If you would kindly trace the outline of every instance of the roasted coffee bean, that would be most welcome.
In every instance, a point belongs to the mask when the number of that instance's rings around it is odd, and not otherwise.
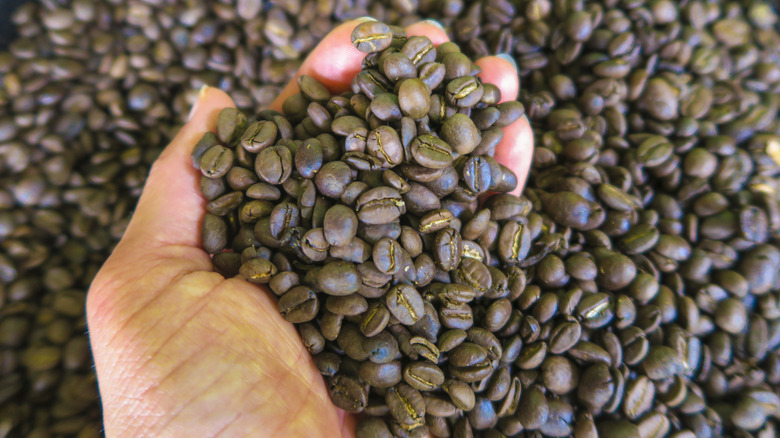
[[[394,275],[398,273],[403,267],[403,250],[401,246],[396,240],[388,238],[383,238],[376,242],[373,249],[372,257],[374,264],[379,271],[385,274]]]
[[[428,62],[420,65],[418,75],[419,79],[432,90],[437,88],[445,78],[445,67],[443,64],[436,62]]]
[[[425,413],[425,404],[422,395],[415,389],[404,383],[401,383],[388,389],[385,396],[385,400],[392,416],[398,423],[408,426],[418,426],[423,424]]]
[[[315,318],[319,310],[319,301],[315,292],[310,288],[303,286],[297,286],[282,295],[278,302],[279,311],[288,322],[299,323],[310,321]]]
[[[556,394],[565,394],[571,391],[577,387],[579,380],[579,372],[577,367],[570,361],[564,357],[560,356],[553,356],[546,358],[541,367],[542,375],[542,381],[547,388],[552,392]]]
[[[359,372],[360,379],[365,382],[374,387],[383,388],[389,388],[399,383],[402,378],[402,367],[400,361],[394,361],[379,364],[368,361],[360,363]]]
[[[451,80],[446,87],[446,98],[449,103],[460,108],[468,108],[473,106],[479,102],[484,92],[484,89],[480,81],[471,76],[464,76]]]
[[[346,188],[352,181],[351,170],[348,165],[341,161],[332,161],[325,164],[315,176],[315,183],[319,192],[326,197],[335,198],[339,198],[344,192]]]
[[[312,178],[321,168],[323,161],[322,149],[318,140],[314,139],[309,139],[299,146],[295,153],[294,161],[296,169],[301,176],[305,178]]]
[[[455,114],[448,118],[442,123],[441,132],[442,139],[451,147],[453,151],[461,155],[471,153],[481,141],[481,137],[480,132],[475,125],[474,121],[464,114]]]
[[[259,258],[253,258],[241,265],[239,273],[243,277],[248,281],[253,283],[262,284],[269,283],[278,270],[274,264],[267,259]]]
[[[639,418],[651,408],[655,395],[655,386],[646,376],[640,376],[638,379],[628,382],[626,387],[625,398],[623,402],[623,411],[627,418],[634,420]]]
[[[456,378],[466,382],[475,382],[489,376],[493,369],[488,356],[488,351],[483,347],[473,343],[468,342],[464,342],[448,352],[450,371]]]
[[[416,66],[435,61],[436,59],[436,49],[430,39],[424,36],[413,36],[408,38],[406,42],[401,49],[401,53],[407,56]]]
[[[638,438],[643,436],[639,428],[635,425],[628,421],[606,421],[608,422],[599,423],[597,427],[598,427],[599,436],[610,437],[608,438],[616,437],[629,437]]]
[[[516,415],[523,425],[528,430],[533,430],[541,428],[548,421],[550,414],[550,409],[549,404],[544,394],[540,388],[536,386],[532,386],[528,388],[524,388]]]
[[[235,108],[226,108],[221,110],[217,118],[216,125],[216,135],[220,142],[225,145],[232,145],[244,132],[247,122],[247,118],[242,112]]]
[[[392,435],[384,420],[377,417],[366,417],[359,422],[356,428],[355,433],[356,438],[392,438]]]
[[[411,325],[417,322],[424,315],[423,300],[415,288],[411,286],[402,284],[393,287],[387,293],[386,303],[389,311],[394,316],[403,324],[407,325]]]
[[[675,351],[668,347],[661,345],[657,346],[652,346],[646,358],[642,362],[642,367],[649,378],[656,380],[666,379],[683,372],[683,364],[682,360]]]
[[[356,235],[358,223],[357,217],[351,209],[342,205],[333,205],[325,214],[323,225],[324,236],[330,245],[335,246],[341,246],[348,245]]]
[[[459,265],[462,255],[463,248],[460,234],[455,230],[451,228],[445,228],[437,233],[434,242],[434,260],[439,268],[445,271],[450,271],[454,269]]]
[[[396,82],[402,79],[406,79],[415,78],[417,75],[417,70],[411,60],[402,53],[394,52],[389,52],[382,55],[380,59],[380,69],[385,76],[392,82]]]
[[[240,141],[243,148],[247,151],[253,153],[257,153],[274,143],[277,137],[278,131],[277,125],[270,121],[260,121],[249,124],[241,137]]]
[[[439,388],[444,382],[444,374],[438,366],[429,362],[414,362],[405,366],[403,373],[403,378],[405,382],[414,388],[420,391],[431,391]]]
[[[321,291],[329,295],[338,296],[344,296],[357,292],[361,279],[360,274],[353,263],[341,261],[336,261],[325,264],[316,274],[316,282]]]
[[[293,165],[291,152],[288,148],[280,146],[272,146],[263,149],[258,153],[255,163],[255,170],[258,175],[264,182],[277,185],[284,183],[290,175]]]
[[[387,126],[381,126],[369,133],[366,142],[366,148],[369,153],[380,161],[384,167],[390,167],[395,166],[403,162],[403,146],[397,131]]]
[[[590,412],[595,413],[600,412],[613,396],[615,389],[615,383],[611,372],[607,365],[599,363],[590,366],[583,371],[577,390],[578,399],[583,402]]]
[[[224,220],[218,216],[211,214],[207,214],[204,218],[202,229],[202,240],[205,251],[210,254],[217,254],[227,247],[228,241],[228,226]]]
[[[411,153],[415,160],[423,166],[435,169],[441,169],[450,165],[453,157],[451,147],[443,141],[430,135],[423,135],[414,139],[410,146]]]
[[[386,363],[392,361],[397,356],[399,349],[398,343],[392,335],[385,330],[377,335],[363,339],[362,350],[366,352],[369,360],[375,363]]]
[[[375,21],[368,21],[360,24],[354,29],[351,35],[351,40],[353,45],[362,52],[367,53],[379,52],[389,47],[392,42],[393,34],[389,27],[383,23]]]
[[[356,205],[357,216],[360,221],[367,224],[376,225],[380,225],[389,223],[396,219],[406,211],[404,200],[397,191],[389,187],[376,187],[365,192],[358,197]]]
[[[430,95],[430,91],[425,83],[421,80],[416,78],[401,80],[398,90],[398,97],[401,110],[404,115],[416,120],[422,119],[429,111],[431,102]]]
[[[356,413],[361,412],[367,403],[368,394],[365,386],[358,381],[358,379],[342,375],[337,375],[330,380],[329,388],[331,399],[335,405],[348,412]]]
[[[498,105],[499,116],[493,125],[502,128],[512,124],[525,114],[525,110],[523,104],[517,101],[509,100]]]
[[[200,169],[204,176],[211,178],[219,178],[226,175],[232,166],[233,166],[235,157],[233,152],[229,149],[219,145],[214,145],[203,153],[199,161]]]

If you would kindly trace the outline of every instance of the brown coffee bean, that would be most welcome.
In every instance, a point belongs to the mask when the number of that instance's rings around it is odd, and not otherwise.
[[[412,286],[400,284],[395,286],[388,291],[386,301],[387,307],[391,314],[397,318],[402,324],[411,325],[417,322],[424,315],[423,301],[416,289]]]
[[[282,295],[278,302],[279,311],[287,321],[295,323],[300,323],[313,320],[316,316],[319,310],[319,302],[316,293],[311,289],[304,286],[297,286]]]
[[[351,40],[353,45],[362,52],[367,53],[379,52],[389,47],[392,42],[393,34],[389,27],[383,23],[375,21],[367,21],[356,26],[351,35]]]

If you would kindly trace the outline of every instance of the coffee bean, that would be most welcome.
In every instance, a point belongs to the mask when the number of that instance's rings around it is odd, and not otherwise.
[[[401,53],[395,52],[383,54],[380,60],[381,64],[380,65],[381,70],[390,81],[395,82],[404,79],[416,78],[417,74],[417,70],[414,65],[408,57]]]
[[[623,410],[628,419],[635,420],[639,418],[651,408],[655,394],[655,387],[652,382],[646,376],[641,376],[636,380],[629,382],[626,387],[625,399],[623,405]]]
[[[386,363],[377,364],[369,361],[365,361],[360,364],[359,371],[360,379],[374,387],[383,388],[389,388],[399,383],[402,378],[402,369],[400,361],[393,361]]]
[[[360,24],[354,29],[351,35],[351,40],[353,45],[362,52],[367,53],[379,52],[389,47],[392,42],[393,34],[388,26],[383,23],[375,21],[368,21]]]
[[[402,269],[403,259],[403,250],[397,241],[389,238],[383,238],[376,242],[373,249],[373,260],[377,269],[384,274],[393,275],[397,273]]]
[[[401,80],[398,90],[398,97],[401,110],[404,115],[416,120],[423,118],[428,112],[430,108],[430,91],[425,83],[421,80],[417,78]]]
[[[648,377],[655,380],[665,379],[681,373],[683,370],[683,364],[681,359],[675,351],[665,346],[659,345],[651,347],[649,353],[642,363],[643,368]]]
[[[637,438],[643,436],[637,426],[627,421],[610,421],[606,422],[600,423],[598,425],[599,436],[610,437],[632,437]]]
[[[385,400],[390,410],[390,413],[395,420],[401,424],[408,426],[421,426],[424,420],[425,410],[425,404],[422,395],[416,390],[410,386],[404,383],[401,383],[388,389],[385,396]]]
[[[465,382],[472,382],[480,380],[488,376],[493,370],[492,366],[488,358],[488,352],[485,348],[473,343],[467,342],[463,342],[448,353],[450,369],[450,372],[457,378]]]
[[[252,258],[240,266],[240,275],[244,277],[247,281],[258,284],[262,284],[269,283],[278,270],[275,265],[268,260],[261,258]]]
[[[330,99],[331,95],[325,86],[314,77],[307,75],[300,75],[297,79],[301,94],[312,101],[323,103]]]
[[[271,184],[279,184],[284,183],[290,175],[293,165],[291,152],[288,148],[279,146],[273,146],[262,149],[258,154],[255,163],[255,170],[258,175],[265,182]]]
[[[403,160],[403,147],[397,131],[387,126],[381,126],[369,133],[366,142],[366,147],[369,153],[380,161],[384,167],[389,167],[400,164]]]
[[[383,419],[375,417],[366,417],[358,423],[355,433],[356,438],[392,438],[392,435],[385,422]]]
[[[241,144],[246,151],[254,153],[258,153],[263,149],[273,144],[277,137],[278,131],[277,125],[275,123],[268,121],[259,121],[249,124],[240,139]]]
[[[234,155],[231,150],[219,145],[214,145],[203,153],[199,161],[202,174],[209,178],[219,178],[226,175],[234,162]]]
[[[462,254],[462,240],[460,234],[455,230],[451,228],[445,228],[437,233],[434,242],[435,248],[433,253],[435,262],[439,268],[445,271],[450,271],[456,268],[460,262]]]
[[[468,108],[473,106],[479,102],[484,92],[482,84],[476,78],[469,76],[464,76],[455,79],[449,82],[446,88],[446,98],[449,103],[460,108]]]
[[[345,296],[356,292],[360,283],[360,274],[353,263],[341,261],[336,261],[325,264],[317,274],[316,278],[317,284],[321,291],[329,295],[338,296]]]
[[[407,325],[411,325],[415,323],[422,317],[424,312],[422,299],[417,291],[414,287],[407,285],[396,285],[387,292],[386,304],[389,311],[394,316],[403,324]]]
[[[404,200],[398,192],[389,187],[376,187],[365,192],[358,197],[356,207],[358,219],[363,223],[375,225],[387,224],[396,219],[406,211]]]
[[[417,66],[426,63],[436,61],[436,50],[432,42],[428,37],[422,36],[413,36],[408,39],[401,49],[401,53],[405,55]]]
[[[549,403],[541,389],[536,386],[532,386],[524,389],[516,415],[526,429],[531,430],[538,429],[548,421],[550,413]]]
[[[229,145],[238,140],[239,138],[244,132],[247,122],[246,116],[241,112],[235,108],[224,108],[218,115],[216,123],[216,136],[222,144]]]
[[[342,375],[337,375],[330,380],[329,388],[331,399],[336,406],[348,412],[356,413],[361,412],[366,405],[368,396],[366,388],[355,378]]]
[[[311,289],[304,286],[297,286],[282,295],[278,302],[279,311],[287,321],[295,323],[300,323],[313,320],[317,315],[319,308],[319,302],[316,293]]]
[[[584,403],[590,412],[599,412],[607,403],[612,397],[615,391],[615,385],[612,374],[606,364],[595,364],[586,368],[582,374],[577,390],[578,399]]]
[[[325,212],[323,227],[324,235],[329,244],[333,246],[343,246],[349,244],[356,235],[358,223],[357,217],[353,211],[347,207],[342,205],[335,205]]]
[[[481,141],[481,137],[480,132],[475,125],[474,121],[464,114],[455,114],[444,121],[441,128],[442,132],[441,134],[442,140],[451,146],[452,150],[460,154],[467,154],[473,151]]]
[[[420,391],[429,391],[437,389],[441,386],[444,381],[444,374],[439,367],[429,362],[414,362],[407,365],[404,369],[403,374],[403,378],[405,382],[414,388]]]

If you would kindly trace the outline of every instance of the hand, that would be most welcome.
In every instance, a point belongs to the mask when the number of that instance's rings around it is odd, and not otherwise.
[[[123,238],[93,281],[87,300],[88,323],[103,407],[105,429],[107,437],[226,436],[320,437],[353,436],[355,417],[335,407],[329,399],[328,389],[293,326],[279,315],[274,296],[265,289],[239,279],[225,279],[213,271],[211,261],[200,245],[200,228],[206,205],[199,189],[199,173],[191,166],[190,151],[206,130],[213,130],[219,110],[234,105],[228,96],[216,88],[203,89],[189,120],[153,166],[134,215]],[[350,35],[357,22],[352,21],[335,28],[304,61],[299,73],[314,76],[336,94],[347,90],[352,77],[360,71],[363,55],[351,46]],[[507,128],[495,158],[516,171],[521,184],[526,178],[532,155],[532,134],[524,117]],[[494,56],[476,61],[483,70],[482,79],[500,86],[504,100],[515,99],[519,88],[517,73],[510,62]],[[419,23],[406,28],[409,35],[427,35],[436,45],[447,40],[444,31],[429,23]],[[279,111],[285,98],[297,92],[297,82],[292,80],[271,107]]]

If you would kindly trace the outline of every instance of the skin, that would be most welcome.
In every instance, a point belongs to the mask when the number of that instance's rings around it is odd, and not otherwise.
[[[215,88],[205,88],[193,108],[190,119],[152,167],[147,183],[124,237],[94,279],[87,297],[88,326],[103,406],[106,437],[243,436],[353,437],[356,417],[332,406],[325,383],[315,366],[294,327],[278,314],[275,297],[266,289],[237,278],[227,280],[213,271],[210,259],[200,245],[200,231],[206,203],[199,191],[199,172],[191,166],[190,152],[203,133],[214,128],[219,111],[234,104],[225,93]],[[350,34],[358,22],[350,21],[333,30],[304,61],[299,73],[314,76],[336,94],[348,89],[351,77],[359,70],[363,55],[351,46]],[[534,142],[527,120],[523,118],[505,129],[505,135],[495,158],[516,171],[521,182],[526,180]],[[500,86],[504,100],[515,99],[519,88],[516,70],[512,64],[494,56],[476,61],[483,69],[482,79]],[[444,31],[428,23],[417,23],[406,29],[409,35],[428,35],[436,44],[447,40]],[[282,100],[298,91],[295,79],[289,83],[271,107],[280,111]]]

